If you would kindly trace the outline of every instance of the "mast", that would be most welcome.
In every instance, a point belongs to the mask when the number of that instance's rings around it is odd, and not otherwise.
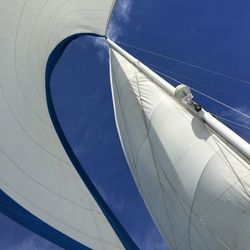
[[[242,155],[249,161],[250,157],[250,146],[246,141],[225,125],[214,117],[208,112],[202,108],[196,109],[197,105],[193,101],[189,102],[186,102],[181,99],[176,98],[176,94],[177,88],[174,87],[142,63],[124,50],[114,42],[107,37],[107,43],[116,51],[123,56],[142,71],[144,73],[153,80],[169,95],[189,111],[195,116],[203,120],[206,124],[220,135],[225,142],[234,148]]]

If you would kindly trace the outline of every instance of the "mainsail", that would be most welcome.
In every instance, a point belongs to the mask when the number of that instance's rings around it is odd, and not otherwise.
[[[121,249],[125,247],[133,249],[136,247],[114,216],[97,191],[80,165],[65,137],[59,123],[54,109],[50,91],[50,75],[56,63],[67,44],[79,34],[95,34],[101,36],[106,34],[108,23],[115,1],[110,0],[0,0],[0,110],[1,117],[0,130],[0,211],[35,232],[67,249]]]
[[[249,213],[250,201],[250,167],[249,163],[250,149],[248,144],[227,128],[213,120],[214,118],[191,101],[188,89],[182,86],[176,89],[159,77],[113,42],[108,40],[110,46],[110,72],[115,116],[121,142],[125,155],[138,188],[152,217],[171,249],[187,250],[214,249],[249,249],[250,225]],[[189,102],[198,110],[188,110]],[[220,133],[220,125],[225,136],[217,133],[216,127]],[[215,122],[217,124],[213,129],[211,125]],[[238,145],[238,148],[233,145],[230,140]]]

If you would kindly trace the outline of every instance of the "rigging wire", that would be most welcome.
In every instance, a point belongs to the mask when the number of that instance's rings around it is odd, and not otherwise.
[[[167,72],[175,75],[178,76],[182,77],[200,85],[215,90],[224,94],[229,95],[233,97],[237,98],[250,103],[250,100],[237,95],[231,93],[215,87],[211,86],[207,83],[201,83],[201,82],[183,74],[177,73],[173,71],[155,65],[144,61],[144,65],[145,64],[149,67],[153,67],[158,69],[163,70]]]
[[[238,78],[224,73],[218,72],[214,70],[196,65],[191,63],[186,62],[175,58],[158,53],[145,49],[132,45],[119,41],[115,41],[118,43],[128,47],[134,48],[134,49],[142,51],[159,57],[164,58],[168,60],[183,64],[184,65],[198,69],[204,71],[217,75],[223,77],[233,80],[234,80],[250,85],[250,81],[243,79]]]
[[[198,90],[190,87],[192,90],[208,98],[209,99],[210,99],[217,103],[222,105],[223,106],[227,107],[228,109],[232,109],[231,110],[240,114],[243,116],[244,116],[249,119],[250,119],[250,116],[230,106],[210,96],[206,94],[205,94]]]
[[[236,112],[249,119],[250,119],[250,116],[230,106],[210,96],[194,88],[189,86],[190,88],[191,89],[196,92],[205,97],[212,100],[217,103],[232,110],[232,111]],[[160,74],[178,83],[182,83],[180,81],[174,78],[169,76],[166,74],[165,74],[158,70],[153,68],[151,68],[151,69]]]
[[[223,117],[213,114],[212,115],[219,119],[232,124],[243,128],[249,130],[250,130],[250,127],[243,125],[234,121],[232,121]]]

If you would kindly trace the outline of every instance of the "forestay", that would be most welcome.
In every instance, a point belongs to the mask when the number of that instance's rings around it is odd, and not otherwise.
[[[110,53],[110,70],[115,117],[120,138],[125,155],[138,188],[150,213],[163,236],[167,241],[171,249],[187,250],[214,249],[248,249],[250,236],[250,197],[249,193],[250,181],[249,161],[228,145],[208,126],[199,118],[194,116],[172,97],[156,82],[137,67],[140,63],[121,49],[109,42],[111,46]]]
[[[49,83],[51,71],[70,38],[58,46],[61,41],[75,34],[84,33],[94,33],[98,35],[105,35],[110,15],[115,1],[111,0],[13,0],[9,1],[0,0],[0,112],[1,116],[0,129],[0,210],[23,225],[67,249],[81,249],[86,247],[96,249],[119,249],[124,248],[116,234],[125,242],[131,242],[93,186],[74,155],[72,150],[66,140],[58,122],[51,98]],[[46,88],[49,111],[60,138],[64,144],[64,148],[62,147],[50,118],[46,102],[45,81],[45,73],[47,79]],[[52,54],[46,71],[47,60],[50,54],[57,45],[57,50]],[[66,150],[74,164],[75,169],[64,151]],[[116,232],[111,228],[110,222],[114,228]],[[108,221],[104,215],[108,216]]]

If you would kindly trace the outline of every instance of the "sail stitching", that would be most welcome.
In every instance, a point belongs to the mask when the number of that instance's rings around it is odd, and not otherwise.
[[[200,236],[201,238],[207,247],[209,248],[207,244],[203,238],[202,239],[201,234]],[[139,89],[140,101],[141,99],[140,91]],[[162,184],[159,178],[159,182],[161,186]],[[194,226],[193,224],[194,229],[195,228],[198,233],[199,233],[195,227]],[[137,79],[137,83],[138,85],[138,80]],[[143,113],[145,112],[143,111],[142,111]],[[145,123],[146,125],[146,120]],[[177,192],[176,190],[175,192]],[[139,87],[140,86],[138,86],[138,87]],[[143,105],[142,106],[143,108]],[[145,117],[145,114],[144,115]],[[152,153],[153,153],[153,152],[152,151]],[[164,197],[165,197],[165,196],[164,195]],[[210,231],[211,231],[211,230],[210,229]],[[178,245],[179,245],[179,244],[178,243]],[[191,247],[191,249],[192,249],[192,248]]]
[[[241,180],[241,179],[237,173],[237,172],[227,158],[224,152],[219,144],[217,140],[212,133],[213,132],[209,130],[211,129],[207,126],[208,131],[210,132],[211,136],[216,144],[217,144],[218,147],[220,152],[222,153],[223,157],[225,160],[227,164],[226,165],[231,169],[235,176],[239,181],[241,185],[244,190],[246,195],[250,198],[250,195],[244,184]],[[219,156],[218,152],[216,150],[217,155]]]
[[[202,212],[199,216],[202,217],[216,202],[227,192],[238,184],[239,184],[239,181],[237,180],[224,190],[212,203],[203,211]],[[250,174],[248,174],[242,178],[240,179],[244,180],[247,179],[250,175]]]
[[[94,219],[94,222],[97,224],[96,219],[94,216],[94,212],[96,214],[101,214],[101,213],[93,209],[93,206],[91,209],[80,205],[58,193],[47,187],[42,184],[30,175],[28,174],[19,166],[0,148],[0,150],[7,159],[18,169],[26,176],[33,181],[43,188],[52,193],[58,197],[66,201],[79,208],[87,211],[91,213]],[[99,237],[101,240],[99,241],[101,241],[114,245],[113,243],[103,239],[101,236],[98,226],[96,225],[97,232],[99,233]],[[87,197],[89,201],[90,205],[92,204],[88,196]],[[14,190],[13,187],[12,189]]]
[[[150,134],[152,127],[151,118],[152,118],[155,111],[164,101],[164,100],[160,102],[159,102],[154,109],[151,115],[149,123],[150,123],[149,132]],[[136,160],[136,166],[137,164],[138,159],[137,159],[140,152],[142,148],[146,141],[147,141],[148,137],[146,136],[140,146],[138,150],[137,149]]]
[[[137,168],[134,161],[135,161],[134,159],[134,155],[132,151],[132,146],[130,142],[128,130],[126,121],[123,109],[123,105],[122,107],[121,103],[120,99],[121,101],[120,95],[118,89],[117,89],[115,84],[112,84],[113,88],[116,90],[118,99],[120,106],[125,127],[127,136],[128,137],[129,147],[131,152],[133,164],[135,165],[135,176],[137,176],[139,189],[141,194],[143,193],[142,190],[139,177],[138,176]],[[115,74],[113,74],[113,76],[117,81]]]
[[[52,193],[58,197],[68,202],[77,207],[90,212],[94,212],[98,214],[100,214],[100,212],[94,210],[86,207],[84,207],[71,200],[64,196],[47,187],[41,183],[36,179],[30,175],[24,170],[23,170],[21,166],[20,166],[4,152],[2,148],[0,148],[0,150],[5,157],[19,170],[27,177],[40,186],[44,189],[51,193]]]
[[[31,43],[32,37],[34,33],[35,28],[42,13],[49,1],[50,0],[46,0],[46,1],[43,5],[39,12],[38,16],[37,16],[31,31],[28,44],[28,48],[32,47],[31,46]],[[40,92],[38,88],[34,82],[33,77],[32,79],[30,71],[28,71],[29,73],[29,77],[30,75],[31,82],[34,88],[43,101],[44,101],[43,96]],[[29,66],[29,55],[27,52],[27,63]],[[30,53],[30,50],[29,51]],[[29,68],[30,70],[30,67]]]
[[[62,2],[55,8],[55,9],[52,14],[48,17],[46,23],[43,28],[41,32],[40,31],[40,36],[37,48],[37,55],[39,55],[39,52],[38,51],[41,46],[41,42],[43,37],[43,35],[46,29],[47,28],[50,21],[54,16],[56,13],[62,6],[71,1],[72,0],[66,0]],[[38,62],[40,67],[40,71],[42,74],[43,70],[43,65],[42,67],[41,62],[39,59]]]
[[[150,138],[149,131],[147,125],[146,119],[143,106],[142,99],[139,86],[137,75],[136,76],[136,81],[138,90],[139,98],[141,102],[141,106],[140,107],[143,117],[144,121],[148,136],[149,143],[151,152],[152,152],[153,160],[154,160],[155,168],[157,173],[158,179],[159,182],[162,195],[163,196],[166,209],[168,216],[169,221],[171,230],[173,237],[174,241],[175,249],[177,249],[177,245],[174,233],[172,224],[169,213],[167,204],[163,191],[162,182],[161,184],[160,178],[156,161],[155,156],[153,152],[153,151]]]
[[[141,107],[141,109],[143,113],[145,119],[146,119],[145,116],[145,114],[143,108],[143,104],[141,103],[142,109]],[[208,246],[204,239],[203,239],[201,235],[200,236],[204,243],[207,247],[208,249]],[[164,192],[162,191],[163,196],[165,203],[166,206],[166,202]],[[162,184],[160,180],[161,179],[158,178],[160,186],[161,186],[161,190],[162,188]],[[138,89],[139,92],[140,100],[142,102],[141,96],[140,94],[140,90]],[[153,151],[152,150],[152,146],[150,145],[151,149],[153,157],[154,157]],[[136,75],[137,83],[139,89],[139,86],[137,77]],[[158,175],[158,169],[156,164],[156,169]],[[195,227],[194,224],[193,226],[198,233],[199,235],[199,233]],[[148,135],[149,141],[149,142],[151,145],[151,142],[149,137]],[[174,187],[171,187],[175,190],[173,191],[178,193],[174,188]],[[159,88],[161,91],[162,89],[158,87],[158,86],[157,84],[157,88]],[[179,243],[177,246],[176,244],[176,248],[180,245]],[[184,211],[185,212],[184,208],[182,207]],[[145,124],[147,124],[146,122],[145,120]],[[161,171],[164,171],[161,169],[160,167]],[[178,197],[177,199],[179,200]],[[159,177],[159,175],[157,176]],[[172,184],[170,185],[172,186]],[[147,126],[146,127],[147,129]],[[165,173],[164,174],[165,176]],[[171,227],[171,224],[170,225]],[[184,241],[184,238],[183,239]]]
[[[17,38],[18,40],[20,26],[24,11],[25,8],[27,4],[27,0],[25,0],[24,4],[22,8],[21,13],[19,17],[19,18],[16,30],[15,39],[14,53],[15,63],[15,73],[17,78],[17,82],[19,87],[21,91],[21,93],[25,101],[33,114],[43,123],[50,128],[51,128],[50,124],[48,124],[45,120],[41,118],[39,114],[35,111],[26,97],[23,91],[23,88],[21,87],[20,80],[18,72],[17,61]]]
[[[4,96],[4,101],[5,101],[13,117],[14,118],[21,129],[33,143],[40,147],[41,149],[49,155],[61,162],[66,163],[64,164],[68,164],[68,162],[64,160],[59,158],[55,155],[53,154],[44,147],[33,138],[26,130],[21,123],[17,118],[14,112],[10,106],[10,104],[8,102],[4,92],[2,88],[0,88],[2,93],[3,98]]]
[[[197,195],[197,191],[199,184],[206,169],[209,164],[213,158],[213,156],[217,154],[218,156],[218,151],[215,151],[213,155],[208,161],[203,170],[199,178],[198,182],[196,186],[195,192],[192,203],[191,209],[192,209],[190,213],[190,218],[189,216],[190,221],[192,220],[191,217],[192,216],[195,199],[195,198]],[[222,195],[232,187],[238,183],[242,183],[240,179],[238,178],[237,174],[234,173],[239,181],[234,184],[233,184],[230,186],[212,202],[206,210],[202,212],[203,213],[198,216],[201,219],[202,216]],[[230,247],[226,245],[226,244],[218,235],[209,228],[208,232],[210,232],[222,245],[228,249],[230,249]],[[218,146],[219,147],[219,151],[223,150]],[[205,222],[206,226],[207,228],[207,223],[206,224]],[[213,136],[211,132],[212,138]],[[246,177],[249,176],[248,174]],[[248,196],[250,195],[245,194]],[[203,224],[205,224],[204,223],[202,220]],[[220,155],[219,157],[221,158]],[[225,155],[224,157],[226,158]],[[190,235],[190,232],[189,233]]]
[[[215,139],[217,143],[214,143],[218,146],[217,144],[221,144],[219,145],[224,148],[231,156],[239,162],[249,171],[250,171],[249,165],[250,164],[246,165],[246,161],[245,161],[241,158],[236,156],[236,154],[232,153],[231,149],[230,151],[230,145],[227,145],[227,141],[224,141],[223,138],[222,138],[211,129],[208,124],[205,124],[205,125],[207,128],[214,141]],[[214,145],[212,145],[208,140],[208,145],[215,151],[217,151],[217,148],[216,150]],[[225,159],[218,154],[219,158],[226,164],[228,164],[228,163]],[[215,133],[224,143],[224,144],[219,141],[219,140],[215,138]]]
[[[37,209],[41,212],[52,218],[66,226],[77,232],[94,240],[99,241],[101,240],[88,234],[74,227],[63,221],[51,214],[46,211],[45,211],[41,208],[25,197],[17,191],[0,177],[0,180],[7,186],[11,189],[18,195],[27,202],[34,206]]]
[[[195,190],[193,198],[191,205],[191,208],[190,213],[188,219],[189,219],[188,224],[188,236],[190,249],[192,249],[191,236],[190,232],[191,228],[192,215],[193,213],[194,205],[196,197],[198,187],[204,173],[206,169],[209,165],[210,161],[211,161],[212,157],[210,157],[203,169],[201,174],[198,180]],[[208,232],[212,233],[212,230],[210,229],[209,228]],[[200,215],[199,218],[201,219]]]
[[[47,52],[50,52],[49,47],[49,45],[55,32],[54,31],[63,19],[69,15],[75,12],[90,11],[99,11],[106,12],[110,10],[107,9],[77,9],[70,11],[65,14],[62,16],[60,18],[56,23],[54,27],[53,26],[52,31],[49,38],[47,42],[47,46],[44,47],[47,48]]]
[[[162,174],[164,175],[167,181],[174,192],[175,195],[183,211],[188,218],[189,216],[184,207],[181,201],[182,200],[189,209],[191,209],[189,205],[179,192],[177,191],[172,183],[169,178],[167,174],[161,169]],[[200,233],[196,227],[193,223],[191,220],[191,222],[192,226],[199,235],[204,244],[206,245],[207,249],[209,249],[208,245],[205,240]],[[187,228],[185,235],[184,233],[183,239],[179,242],[178,246],[180,246],[183,242],[186,236],[187,234],[188,236],[188,230]],[[199,219],[200,219],[198,215],[197,215],[195,211],[193,211],[193,214]]]
[[[162,168],[163,167],[160,167],[161,172],[165,177],[169,184],[173,190],[176,197],[180,205],[187,217],[188,217],[188,215],[185,210],[185,209],[182,204],[179,198],[179,196],[190,210],[190,206],[189,205],[179,192],[175,189],[173,184],[171,182],[168,176]],[[204,243],[207,247],[208,248],[209,248],[207,244],[200,234],[199,232],[193,224],[191,221],[191,223],[194,228],[200,236]],[[187,231],[183,238],[177,246],[180,246],[185,238],[185,237],[188,232],[188,229]],[[151,115],[150,121],[150,125],[152,124],[151,121],[153,115]],[[158,85],[155,86],[159,88],[160,92],[162,89],[158,87]],[[181,158],[180,156],[180,158],[176,160],[176,162]],[[155,111],[157,107],[156,107],[153,112]],[[164,101],[160,103],[161,105]],[[191,149],[189,147],[189,149],[187,151]],[[160,164],[158,165],[162,166]],[[199,217],[196,215],[195,215],[195,216]]]
[[[41,212],[45,214],[51,218],[66,226],[74,231],[79,233],[87,237],[99,242],[104,242],[110,245],[117,247],[120,247],[109,241],[97,238],[72,226],[58,218],[44,210],[40,207],[35,204],[24,196],[17,191],[0,177],[0,181],[1,181],[7,186],[14,192],[24,200],[29,203]],[[17,213],[19,212],[17,211],[16,211]],[[25,216],[27,215],[22,215]]]
[[[129,147],[133,157],[132,158],[134,164],[137,178],[136,179],[138,180],[138,184],[139,188],[141,194],[143,194],[140,182],[140,179],[137,172],[137,165],[135,165],[134,159],[134,155],[131,150],[132,149],[131,145],[130,140],[128,140],[129,142],[130,147],[129,145]],[[122,105],[120,104],[121,109],[122,113],[122,115],[124,122],[127,136],[128,136],[128,132],[127,125],[125,118],[125,117]],[[120,96],[115,84],[112,84],[114,89],[115,89],[117,93],[118,100],[120,103]],[[113,74],[114,78],[116,78],[116,76],[117,75]],[[169,243],[172,245],[171,240]],[[117,68],[118,62],[117,65],[115,65]],[[113,70],[113,67],[112,68]]]

